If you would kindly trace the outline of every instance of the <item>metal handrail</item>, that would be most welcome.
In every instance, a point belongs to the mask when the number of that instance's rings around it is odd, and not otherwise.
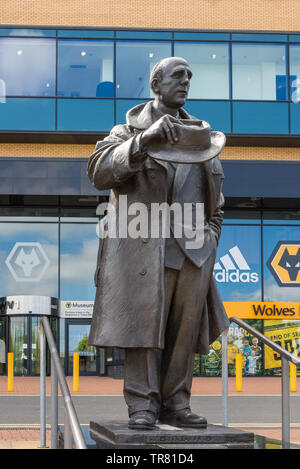
[[[289,378],[290,380],[289,371],[289,361],[299,366],[300,362],[299,359],[265,336],[250,326],[242,320],[234,317],[229,318],[230,323],[234,322],[238,325],[263,342],[263,343],[271,348],[281,356],[282,364],[282,380],[281,378],[282,386],[282,448],[287,450],[290,446],[290,409]],[[222,409],[223,425],[228,427],[228,366],[227,343],[228,328],[222,334]]]
[[[46,338],[47,340],[51,355],[51,405],[52,409],[51,416],[51,449],[57,449],[58,445],[58,381],[63,398],[65,411],[64,422],[64,449],[72,449],[72,437],[74,437],[75,444],[77,449],[86,449],[86,445],[77,415],[71,397],[64,373],[61,365],[55,342],[51,329],[48,318],[43,316],[40,323],[40,422],[40,447],[46,447]]]

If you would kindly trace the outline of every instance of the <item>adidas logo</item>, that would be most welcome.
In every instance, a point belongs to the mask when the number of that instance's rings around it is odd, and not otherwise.
[[[214,276],[216,280],[221,283],[227,283],[231,282],[236,283],[240,282],[247,283],[251,282],[255,283],[259,281],[259,274],[256,272],[252,272],[246,260],[242,254],[238,246],[234,246],[233,248],[229,249],[229,253],[225,255],[220,258],[219,262],[215,263],[214,268]]]

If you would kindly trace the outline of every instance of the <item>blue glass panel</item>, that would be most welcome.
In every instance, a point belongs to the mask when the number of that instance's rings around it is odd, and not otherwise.
[[[290,47],[290,98],[294,103],[298,103],[300,100],[300,45],[294,45]]]
[[[95,297],[95,290],[93,278],[96,265],[96,258],[95,254],[98,248],[99,240],[97,235],[96,224],[61,223],[61,238],[60,242],[61,250],[61,260],[60,277],[61,285],[60,292],[62,300],[82,300],[93,301]]]
[[[55,99],[37,98],[0,98],[0,130],[55,130]]]
[[[57,86],[58,92],[58,96],[69,97],[114,97],[113,68],[113,42],[104,40],[73,40],[63,39],[58,41],[58,67],[57,78],[58,82]]]
[[[286,220],[275,219],[271,220],[264,220],[263,223],[265,225],[300,225],[300,219],[298,220]]]
[[[126,115],[127,111],[135,106],[144,102],[146,102],[146,100],[116,100],[116,124],[122,124],[126,123]]]
[[[58,223],[0,223],[0,240],[1,244],[0,263],[0,296],[19,294],[18,295],[42,295],[58,297]]]
[[[230,103],[222,101],[187,101],[184,108],[187,112],[198,118],[206,121],[210,123],[212,130],[218,130],[227,133],[231,133],[230,122]]]
[[[174,39],[189,40],[229,40],[230,38],[230,34],[228,33],[216,33],[186,32],[174,32]]]
[[[236,225],[237,223],[240,225],[259,225],[258,220],[246,220],[240,219],[242,220],[232,219],[228,218],[223,220],[223,225]]]
[[[223,225],[214,268],[214,275],[223,301],[261,301],[261,243],[260,226],[233,226]]]
[[[117,41],[116,74],[116,91],[117,97],[132,98],[150,98],[151,95],[149,83],[150,73],[154,65],[160,60],[171,55],[171,42],[129,41]]]
[[[189,99],[229,99],[229,48],[228,44],[212,43],[201,43],[181,42],[174,44],[174,55],[186,59],[190,66],[193,73],[190,85],[189,95]]]
[[[296,103],[291,103],[290,105],[291,125],[291,134],[300,134],[300,102]]]
[[[0,36],[27,36],[36,37],[40,36],[49,37],[56,37],[56,31],[55,29],[51,30],[43,29],[0,29]]]
[[[55,39],[22,38],[0,38],[0,75],[1,95],[12,96],[51,96],[55,95],[56,67],[56,43]]]
[[[290,42],[300,42],[300,34],[296,34],[298,35],[290,35],[289,38]]]
[[[58,130],[79,131],[108,131],[114,126],[114,104],[113,100],[87,99],[58,99],[57,111],[58,117]]]
[[[114,31],[100,30],[69,30],[65,29],[67,30],[58,30],[57,33],[58,37],[73,37],[92,38],[113,38],[114,36]]]
[[[286,42],[287,40],[287,35],[285,34],[255,34],[249,33],[251,34],[245,33],[232,33],[232,40],[241,41],[256,41],[260,42],[262,41],[279,42]]]
[[[232,44],[232,93],[233,99],[262,100],[276,100],[279,86],[281,91],[280,98],[287,99],[287,93],[283,93],[286,88],[286,46],[277,44]],[[278,81],[277,76],[283,77],[282,81]]]
[[[129,38],[148,39],[172,39],[172,32],[162,31],[116,31],[116,37],[119,38]]]
[[[252,134],[250,133],[259,134],[288,134],[289,130],[288,121],[288,103],[256,102],[233,102],[233,133]]]

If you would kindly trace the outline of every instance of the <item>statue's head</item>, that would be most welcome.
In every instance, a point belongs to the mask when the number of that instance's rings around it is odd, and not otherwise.
[[[178,57],[168,57],[170,58],[165,58],[160,61],[153,67],[150,78],[150,86],[155,96],[155,99],[162,101],[165,106],[172,108],[179,109],[185,104],[188,94],[192,73],[188,63],[185,59]]]

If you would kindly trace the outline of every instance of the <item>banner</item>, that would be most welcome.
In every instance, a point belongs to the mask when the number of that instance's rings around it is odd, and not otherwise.
[[[269,319],[273,320],[292,319],[300,319],[300,302],[223,302],[228,317],[236,317],[242,319]]]
[[[265,323],[264,333],[266,337],[267,337],[285,349],[299,358],[300,354],[300,321],[286,322],[282,322],[278,324],[278,321],[269,321]],[[271,348],[266,346],[265,349],[265,370],[270,372],[267,374],[280,374],[281,362],[280,355],[274,352]]]

